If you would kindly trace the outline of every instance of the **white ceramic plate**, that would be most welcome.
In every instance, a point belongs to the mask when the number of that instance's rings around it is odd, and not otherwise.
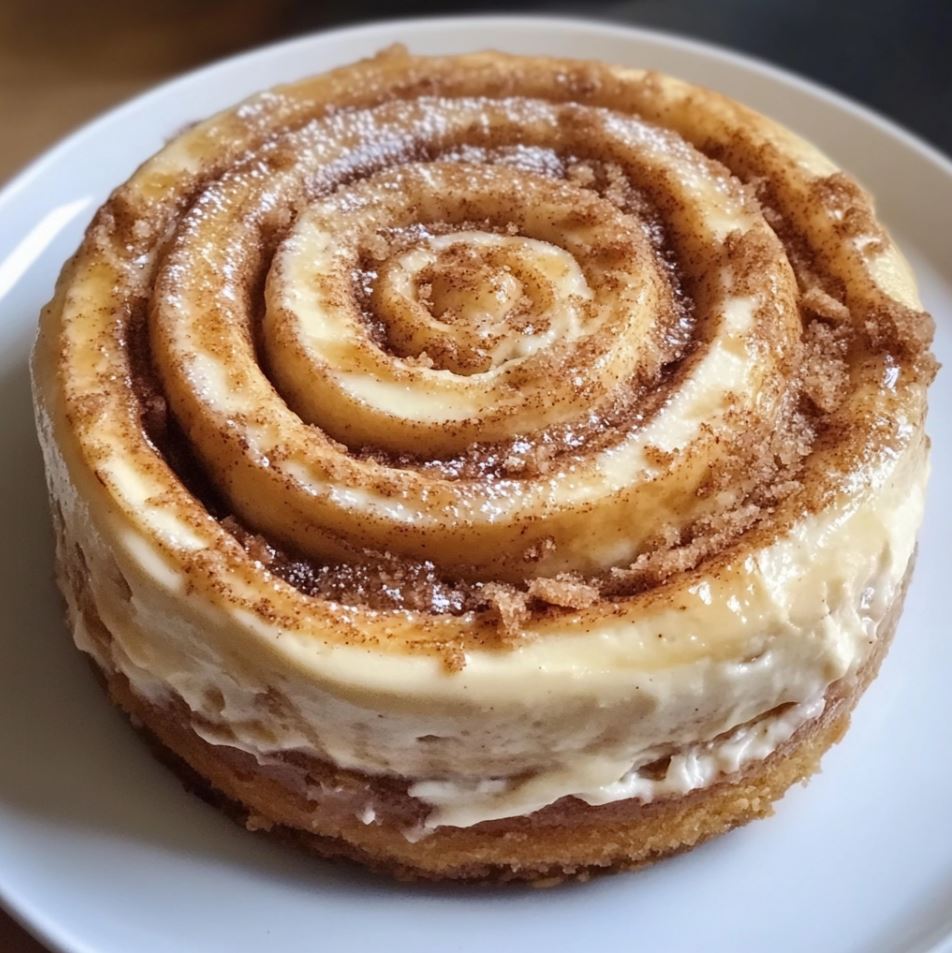
[[[63,629],[51,577],[51,552],[43,478],[33,430],[26,362],[38,310],[50,295],[56,273],[105,194],[186,122],[217,110],[260,88],[349,61],[399,40],[424,53],[485,48],[588,57],[663,70],[720,89],[783,121],[819,144],[876,192],[881,212],[918,270],[924,301],[937,317],[939,358],[952,356],[952,282],[946,254],[952,194],[952,164],[891,124],[823,90],[751,60],[655,33],[563,20],[494,17],[371,25],[309,37],[242,56],[179,79],[112,112],[68,139],[22,174],[0,197],[0,525],[5,531],[0,584],[0,895],[11,911],[54,949],[68,953],[202,953],[332,949],[402,953],[505,950],[798,951],[817,953],[916,953],[952,949],[952,642],[947,634],[946,546],[952,533],[952,506],[944,483],[952,462],[952,374],[941,375],[931,395],[935,472],[917,572],[895,647],[858,710],[848,740],[827,755],[821,777],[787,795],[774,816],[649,870],[551,891],[403,887],[320,862],[246,833],[182,790],[113,711]]]

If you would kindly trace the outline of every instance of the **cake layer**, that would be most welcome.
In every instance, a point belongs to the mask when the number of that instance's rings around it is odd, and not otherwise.
[[[875,633],[875,643],[864,665],[851,677],[840,680],[823,696],[821,712],[763,758],[756,758],[701,788],[652,800],[630,799],[594,806],[570,797],[528,816],[491,821],[463,828],[443,827],[407,839],[407,829],[421,828],[428,808],[408,795],[404,784],[341,770],[325,763],[289,756],[281,764],[264,767],[253,757],[233,747],[209,744],[189,726],[188,710],[180,703],[153,705],[131,691],[123,675],[105,674],[110,694],[154,743],[157,754],[179,772],[188,785],[254,831],[265,831],[330,858],[348,858],[404,879],[527,880],[546,886],[568,879],[586,879],[594,872],[636,868],[771,813],[773,804],[792,784],[806,781],[819,767],[821,757],[847,730],[852,709],[882,663],[898,621],[909,576]],[[104,645],[109,635],[100,629]]]

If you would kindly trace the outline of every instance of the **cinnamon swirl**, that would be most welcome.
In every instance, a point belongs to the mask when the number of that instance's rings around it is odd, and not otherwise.
[[[35,404],[56,529],[58,574],[76,644],[101,668],[112,696],[176,762],[255,828],[271,828],[317,849],[409,877],[538,880],[637,866],[764,814],[789,785],[813,772],[886,652],[910,569],[928,469],[924,426],[932,328],[905,260],[876,219],[869,195],[818,151],[775,123],[716,93],[647,71],[490,53],[420,58],[401,49],[257,96],[183,132],[116,190],[95,217],[42,316],[33,362]]]

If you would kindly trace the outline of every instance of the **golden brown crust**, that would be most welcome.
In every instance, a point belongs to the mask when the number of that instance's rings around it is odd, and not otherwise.
[[[392,802],[390,821],[365,823],[349,811],[308,799],[286,782],[262,772],[253,759],[239,751],[205,742],[189,726],[180,707],[156,707],[136,696],[122,675],[105,675],[110,696],[150,738],[159,757],[178,771],[187,784],[251,830],[262,831],[300,845],[325,858],[346,858],[400,879],[479,881],[530,881],[545,885],[568,879],[586,879],[595,873],[638,868],[771,813],[773,804],[794,783],[807,781],[820,767],[821,756],[846,733],[853,708],[878,671],[898,622],[910,570],[902,589],[878,631],[876,647],[859,673],[830,687],[823,715],[802,727],[771,755],[708,787],[645,804],[635,799],[595,806],[568,797],[529,816],[484,822],[465,829],[442,827],[413,843],[400,830],[421,808],[395,785],[309,759],[304,766],[314,789],[365,791],[376,788],[379,803]]]

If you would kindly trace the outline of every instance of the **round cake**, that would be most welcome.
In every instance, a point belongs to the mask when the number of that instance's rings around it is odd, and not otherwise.
[[[716,93],[660,74],[587,62],[488,54],[423,58],[394,47],[369,60],[263,93],[182,132],[113,193],[96,215],[43,313],[33,359],[34,398],[55,526],[57,571],[74,640],[101,671],[111,697],[188,780],[248,825],[405,878],[553,881],[644,864],[769,813],[774,800],[815,771],[887,652],[911,569],[927,477],[926,390],[934,375],[932,328],[905,260],[876,218],[869,195],[820,152],[779,125]]]

